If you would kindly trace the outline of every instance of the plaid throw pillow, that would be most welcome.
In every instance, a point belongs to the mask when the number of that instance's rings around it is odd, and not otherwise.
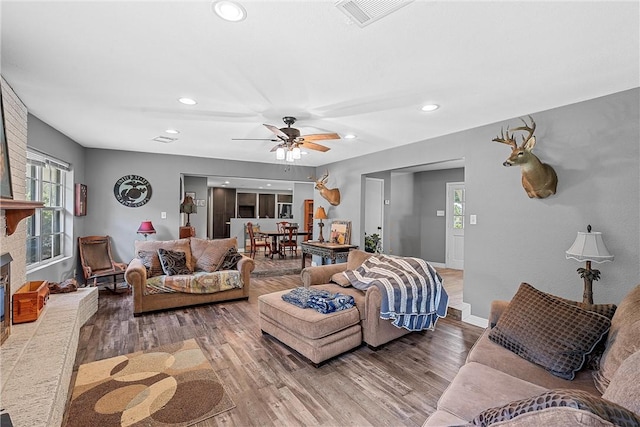
[[[533,397],[511,402],[501,407],[490,408],[482,412],[472,420],[473,425],[488,426],[498,422],[510,420],[523,414],[555,407],[567,407],[587,411],[617,426],[626,427],[637,427],[640,423],[640,419],[634,413],[619,405],[581,390],[567,389],[554,389]]]
[[[595,346],[609,330],[611,323],[609,319],[601,315],[564,302],[539,290],[528,284],[522,283],[509,305],[489,334],[489,339],[531,362],[538,364],[554,375],[571,381],[585,362],[585,356],[594,350]]]

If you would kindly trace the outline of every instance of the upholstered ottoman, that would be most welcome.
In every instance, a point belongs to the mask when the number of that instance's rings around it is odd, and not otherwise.
[[[258,304],[260,316],[259,322],[262,332],[270,335],[292,348],[304,356],[317,366],[323,361],[359,346],[362,341],[359,311],[354,307],[349,309],[327,314],[323,314],[310,308],[302,309],[281,299],[282,295],[290,291],[286,290],[263,295],[258,298]]]

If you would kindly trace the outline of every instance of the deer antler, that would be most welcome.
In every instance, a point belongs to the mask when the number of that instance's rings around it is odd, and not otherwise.
[[[512,134],[510,137],[509,133],[509,129],[508,126],[506,132],[506,136],[505,138],[504,131],[501,127],[501,131],[500,138],[496,137],[491,141],[503,143],[509,145],[514,149],[517,148],[517,144]]]
[[[531,122],[531,127],[527,124],[525,120],[521,118],[521,119],[524,124],[524,126],[518,127],[513,129],[513,131],[527,131],[529,136],[525,137],[523,135],[523,143],[524,143],[530,139],[535,131],[536,127],[536,124],[530,115],[528,116]]]

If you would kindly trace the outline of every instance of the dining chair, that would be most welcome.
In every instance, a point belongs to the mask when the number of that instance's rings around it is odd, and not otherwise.
[[[298,226],[286,226],[285,229],[285,234],[284,238],[280,241],[280,245],[282,254],[285,255],[288,247],[292,255],[295,250],[295,254],[297,257],[297,253],[298,241],[297,242],[298,234]]]
[[[258,248],[264,247],[265,256],[268,256],[267,249],[271,252],[271,246],[268,240],[268,237],[261,234],[256,230],[251,222],[246,222],[247,231],[249,236],[250,244],[250,254],[251,258],[255,258],[256,253]]]

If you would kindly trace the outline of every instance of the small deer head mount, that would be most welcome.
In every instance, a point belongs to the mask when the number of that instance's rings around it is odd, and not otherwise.
[[[328,169],[323,177],[319,180],[314,177],[307,177],[315,181],[315,189],[319,190],[321,196],[327,200],[332,206],[336,206],[340,204],[340,192],[338,188],[329,189],[325,185],[329,175]]]
[[[505,134],[502,129],[500,136],[493,139],[493,141],[503,143],[511,146],[512,150],[511,154],[503,164],[505,166],[509,166],[520,165],[522,176],[522,184],[527,194],[531,198],[545,198],[556,193],[557,183],[557,176],[555,171],[550,165],[543,163],[532,153],[536,140],[533,134],[536,128],[534,120],[529,116],[531,122],[531,126],[527,125],[526,121],[522,119],[524,126],[519,127],[512,129],[512,135],[509,134],[508,127]],[[517,131],[525,131],[529,134],[523,137],[521,146],[517,145],[513,132]]]

